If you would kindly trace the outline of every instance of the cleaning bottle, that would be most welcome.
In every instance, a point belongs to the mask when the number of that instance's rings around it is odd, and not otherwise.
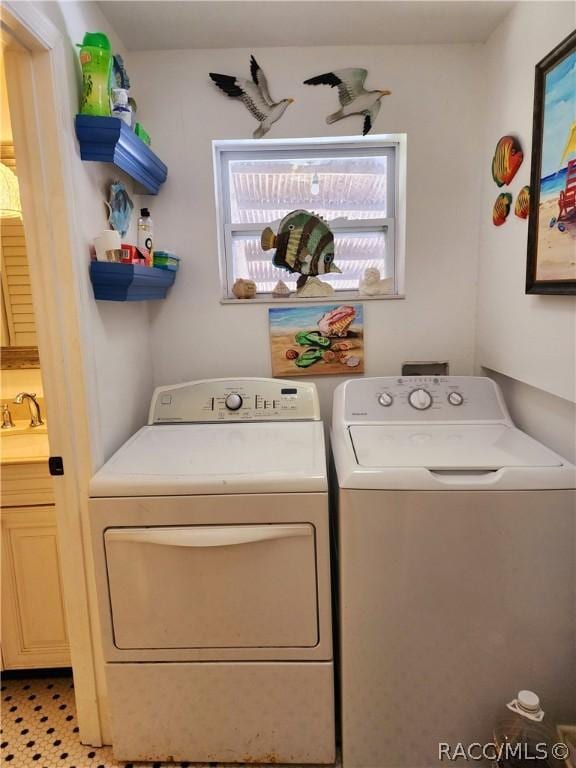
[[[130,127],[132,123],[132,108],[129,102],[128,92],[126,89],[118,88],[112,88],[112,100],[113,104],[112,111],[112,116],[120,118],[124,122]]]
[[[80,61],[82,68],[83,85],[80,112],[85,115],[110,116],[109,82],[112,63],[112,52],[110,43],[106,35],[102,33],[96,32],[94,33],[86,33],[80,48]]]
[[[147,262],[149,266],[152,266],[153,260],[153,222],[148,208],[141,208],[140,215],[138,222],[137,247],[148,257]]]
[[[531,691],[521,690],[515,699],[507,704],[507,711],[498,718],[494,728],[494,741],[498,749],[497,768],[517,768],[530,765],[536,768],[562,768],[564,762],[557,758],[552,747],[561,741],[553,728],[544,723],[544,712],[541,708],[539,697]]]

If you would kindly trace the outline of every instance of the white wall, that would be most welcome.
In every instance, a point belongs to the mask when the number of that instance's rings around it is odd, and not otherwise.
[[[553,396],[571,401],[576,400],[576,302],[575,297],[524,295],[526,261],[527,223],[511,214],[504,226],[494,228],[491,218],[492,206],[499,191],[491,177],[491,158],[498,139],[509,132],[518,135],[523,146],[525,159],[510,187],[514,200],[521,187],[530,182],[530,168],[534,75],[534,65],[571,32],[576,24],[576,6],[566,2],[527,2],[517,4],[487,42],[485,54],[485,79],[490,85],[483,114],[484,142],[481,172],[483,183],[481,207],[478,301],[478,365],[497,371],[514,381],[507,387],[511,409],[516,412],[520,425],[557,450],[564,448],[565,455],[574,456],[574,408],[568,404],[559,409],[569,417],[558,419],[556,431],[544,428],[539,414],[558,413],[559,407]]]
[[[483,369],[482,373],[491,377],[499,384],[509,408],[512,418],[522,429],[572,462],[576,464],[576,404],[538,389],[489,369]]]
[[[408,203],[406,300],[365,302],[366,375],[398,374],[403,360],[450,359],[453,374],[472,374],[479,194],[478,159],[480,144],[482,46],[450,45],[237,50],[196,50],[131,53],[129,69],[139,107],[139,118],[151,135],[154,148],[169,167],[168,181],[152,207],[158,246],[172,249],[182,257],[183,265],[168,301],[152,308],[154,375],[156,385],[196,378],[232,375],[270,376],[267,310],[265,305],[220,306],[211,140],[250,137],[257,124],[243,106],[217,91],[207,76],[210,71],[248,75],[250,53],[254,53],[267,75],[273,97],[291,96],[297,100],[270,132],[269,138],[357,134],[361,129],[361,118],[352,118],[327,126],[323,118],[337,106],[337,93],[329,88],[303,86],[302,80],[336,67],[363,66],[369,70],[368,86],[393,90],[385,99],[374,131],[408,133]],[[325,419],[330,417],[331,394],[339,378],[318,378]]]
[[[81,78],[76,43],[81,42],[86,31],[103,31],[110,37],[114,51],[124,53],[123,47],[102,15],[96,3],[65,3],[43,2],[36,5],[63,33],[68,50],[68,64],[66,72],[60,74],[66,81],[69,98],[68,111],[61,117],[61,128],[67,144],[74,182],[68,202],[84,245],[76,255],[80,317],[83,333],[83,349],[89,393],[93,469],[98,467],[144,422],[152,388],[149,309],[146,303],[95,302],[89,278],[89,250],[93,237],[103,229],[109,228],[104,200],[108,200],[108,188],[111,181],[121,178],[132,192],[132,181],[106,164],[81,162],[74,130],[74,117],[78,111]],[[135,223],[140,205],[147,205],[148,196],[140,198],[134,194],[135,216],[130,235],[135,243]],[[129,55],[124,59],[129,63]]]

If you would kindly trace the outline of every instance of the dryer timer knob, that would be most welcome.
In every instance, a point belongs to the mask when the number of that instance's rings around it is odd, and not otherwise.
[[[229,394],[225,400],[225,405],[227,409],[231,411],[235,411],[240,409],[243,403],[242,397],[237,394]]]
[[[425,410],[431,407],[433,401],[432,397],[428,391],[422,388],[418,388],[410,392],[408,399],[411,406],[418,410]]]

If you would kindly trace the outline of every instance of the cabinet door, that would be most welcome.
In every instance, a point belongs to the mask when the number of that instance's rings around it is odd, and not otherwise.
[[[48,667],[70,666],[59,562],[55,507],[21,507],[2,510],[2,651],[5,668]]]

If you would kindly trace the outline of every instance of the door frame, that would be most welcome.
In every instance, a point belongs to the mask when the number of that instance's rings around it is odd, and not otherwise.
[[[71,653],[80,740],[98,747],[107,741],[106,689],[95,599],[94,574],[89,536],[88,485],[92,467],[89,415],[89,379],[94,380],[95,360],[84,348],[75,255],[83,248],[74,208],[71,159],[66,143],[68,127],[64,125],[69,108],[66,80],[61,76],[66,70],[66,50],[64,36],[33,3],[7,1],[2,3],[2,44],[5,61],[14,142],[18,156],[18,170],[43,383],[45,392],[51,454],[63,457],[65,474],[53,480],[68,634]]]

